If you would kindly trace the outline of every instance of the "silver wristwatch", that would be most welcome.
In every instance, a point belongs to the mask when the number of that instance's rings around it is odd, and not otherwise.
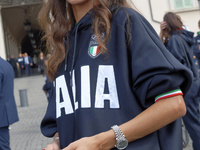
[[[128,142],[121,130],[118,125],[115,125],[111,127],[114,131],[116,136],[116,143],[115,147],[120,150],[122,150],[124,149],[128,146]]]

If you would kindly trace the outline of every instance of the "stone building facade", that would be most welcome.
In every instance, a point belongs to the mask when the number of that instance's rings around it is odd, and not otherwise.
[[[37,21],[37,17],[38,13],[41,8],[43,0],[0,0],[0,56],[5,59],[10,55],[17,57],[19,52],[23,52],[27,51],[31,55],[38,54],[40,50],[40,38],[38,38],[39,34],[40,28]],[[200,18],[200,12],[199,7],[198,0],[130,0],[134,6],[152,25],[159,35],[160,29],[160,23],[163,19],[164,14],[169,11],[174,12],[181,16],[183,23],[192,31],[196,33],[199,30],[197,25]]]

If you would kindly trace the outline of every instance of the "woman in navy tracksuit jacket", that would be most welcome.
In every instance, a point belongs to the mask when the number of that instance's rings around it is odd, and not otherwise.
[[[165,38],[166,45],[169,51],[183,64],[192,71],[193,75],[193,79],[191,87],[188,92],[184,97],[187,109],[187,113],[186,114],[183,118],[184,123],[190,135],[193,142],[193,146],[194,150],[199,150],[200,146],[200,118],[199,107],[200,97],[199,78],[198,71],[193,59],[193,52],[192,48],[193,44],[193,37],[194,33],[189,31],[184,30],[182,27],[183,26],[179,16],[178,17],[175,13],[169,12],[165,14],[164,19],[164,23],[162,23],[162,32],[163,32],[170,38]]]
[[[41,127],[42,133],[46,136],[50,137],[54,136],[54,140],[51,144],[47,145],[46,150],[55,149],[73,150],[78,149],[83,150],[116,149],[116,136],[111,127],[117,124],[128,141],[127,150],[182,150],[181,123],[179,118],[185,114],[185,104],[181,94],[188,92],[191,82],[191,72],[185,66],[180,63],[167,51],[154,30],[144,17],[132,9],[128,7],[126,0],[81,0],[77,1],[69,0],[48,0],[41,11],[39,16],[41,25],[43,26],[46,32],[47,44],[53,52],[48,65],[50,77],[55,83],[56,98],[51,100],[48,106],[46,114],[42,122]]]

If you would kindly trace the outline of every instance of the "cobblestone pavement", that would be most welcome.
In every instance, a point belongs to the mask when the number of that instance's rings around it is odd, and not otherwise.
[[[16,78],[14,81],[14,90],[15,98],[18,110],[19,118],[20,121],[12,125],[11,124],[10,134],[10,138],[11,150],[42,150],[47,144],[51,142],[52,138],[47,138],[42,135],[40,131],[40,123],[44,115],[47,105],[47,100],[43,91],[42,92],[42,87],[45,82],[45,78],[41,75],[37,75],[37,76],[26,77],[22,78]],[[19,94],[19,90],[23,90],[21,89],[27,89],[27,96],[28,106],[22,107],[21,106],[20,98]],[[182,150],[193,150],[191,144],[191,139],[189,145],[185,148]]]
[[[40,129],[40,123],[42,118],[43,118],[47,105],[47,100],[43,91],[42,92],[42,87],[45,82],[45,78],[41,75],[37,75],[37,76],[26,77],[22,78],[16,78],[14,81],[14,90],[15,98],[18,110],[19,120],[19,122],[14,123],[16,124],[11,125],[10,134],[10,138],[11,150],[42,150],[47,144],[51,142],[51,139],[45,137],[41,134]],[[19,92],[22,89],[27,89],[27,96],[28,106],[24,107],[21,107]]]

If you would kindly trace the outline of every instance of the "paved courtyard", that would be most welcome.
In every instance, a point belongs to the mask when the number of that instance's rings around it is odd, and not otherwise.
[[[47,100],[43,91],[42,92],[42,87],[45,82],[45,78],[41,75],[37,75],[37,76],[26,77],[22,78],[16,78],[14,81],[14,92],[20,121],[12,125],[10,131],[11,149],[14,150],[42,150],[47,144],[51,142],[52,139],[44,137],[41,133],[40,130],[40,123],[45,113],[45,112],[47,105]],[[28,106],[22,107],[21,106],[19,91],[19,90],[23,90],[21,89],[26,89],[27,91],[27,96]],[[191,144],[191,139],[189,145],[185,148],[182,150],[193,150]]]
[[[11,142],[11,149],[14,150],[40,150],[44,148],[45,148],[46,144],[51,142],[51,139],[45,137],[41,134],[40,129],[40,123],[42,118],[43,118],[47,105],[47,100],[43,91],[42,92],[42,87],[45,82],[45,77],[41,76],[43,75],[37,75],[39,76],[35,76],[20,78],[16,78],[14,81],[14,91],[19,117],[19,122],[16,123],[11,126],[10,134]],[[27,89],[27,96],[28,106],[26,107],[21,107],[20,96],[18,91],[23,89]]]

